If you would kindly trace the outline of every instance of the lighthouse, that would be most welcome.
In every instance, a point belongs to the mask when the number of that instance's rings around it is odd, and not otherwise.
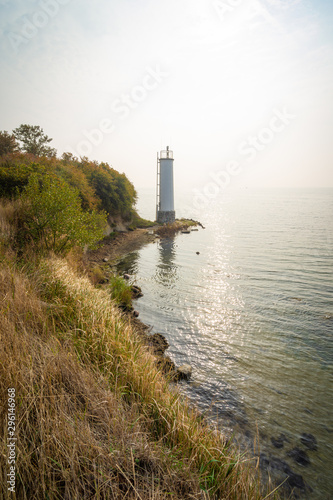
[[[156,220],[160,223],[171,223],[175,221],[173,174],[173,153],[167,145],[166,150],[159,151],[161,155],[157,154],[157,197]]]

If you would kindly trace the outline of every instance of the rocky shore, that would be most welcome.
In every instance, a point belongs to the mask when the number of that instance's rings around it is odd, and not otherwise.
[[[113,267],[127,254],[141,248],[147,244],[157,242],[161,238],[170,236],[189,227],[198,225],[202,227],[201,223],[196,222],[192,220],[187,221],[183,220],[177,222],[173,227],[161,226],[157,225],[147,229],[136,229],[133,231],[124,231],[118,232],[110,238],[106,238],[98,249],[86,253],[84,259],[85,266],[89,276],[95,284],[107,284],[109,277],[113,272]],[[123,311],[127,319],[134,327],[137,332],[156,358],[156,364],[171,381],[188,380],[191,376],[192,368],[188,365],[184,365],[180,367],[176,367],[174,363],[165,353],[169,346],[165,337],[159,333],[150,334],[151,328],[138,319],[138,314],[132,307],[129,311],[126,307]],[[142,296],[141,289],[135,285],[131,285],[132,295],[132,299],[134,300]],[[130,280],[128,275],[124,278]]]
[[[117,263],[129,253],[138,250],[147,244],[157,242],[162,238],[171,236],[170,231],[157,226],[147,229],[137,229],[133,231],[119,232],[111,239],[106,239],[98,250],[88,252],[85,256],[86,269],[93,274],[93,269],[97,266],[101,269],[100,282],[106,284]],[[188,364],[178,368],[166,353],[169,343],[161,333],[151,333],[151,327],[145,324],[138,318],[135,310],[132,308],[124,311],[124,316],[132,325],[145,344],[156,358],[156,364],[172,382],[176,382],[180,380],[190,380],[192,368]],[[293,495],[289,498],[302,498],[302,495],[307,495],[311,490],[301,475],[296,473],[286,461],[272,453],[265,450],[259,453],[258,465],[263,473],[262,479],[268,484],[272,481],[277,485],[283,483],[282,490],[286,495]],[[288,455],[295,463],[304,466],[309,464],[307,453],[296,446]],[[315,437],[309,434],[303,434],[301,444],[312,450],[316,449],[316,442]],[[132,297],[134,301],[142,295],[141,289],[136,285],[131,285],[131,276],[125,274],[125,279],[130,284],[132,291]],[[282,448],[287,438],[283,435],[276,437],[272,437],[271,441],[275,449]],[[246,420],[237,423],[245,430],[247,427]],[[249,438],[248,447],[250,450],[253,445],[252,438]]]

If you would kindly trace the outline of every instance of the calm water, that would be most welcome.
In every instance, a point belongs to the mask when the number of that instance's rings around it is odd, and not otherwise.
[[[208,410],[211,417],[217,421],[225,433],[233,433],[238,441],[251,447],[258,428],[261,452],[269,460],[281,459],[302,476],[313,492],[301,493],[300,498],[333,498],[333,290],[333,190],[312,191],[246,191],[223,194],[195,215],[207,228],[149,245],[137,252],[130,254],[121,266],[136,276],[137,282],[143,289],[144,297],[138,300],[136,306],[143,321],[153,326],[153,330],[166,336],[170,345],[168,352],[177,365],[188,363],[193,367],[192,383],[182,385],[182,390],[203,410]],[[306,451],[311,463],[306,466],[298,465],[287,453],[296,447]],[[144,217],[155,217],[146,207],[155,200],[153,194],[143,197],[138,207]],[[302,433],[312,434],[317,440],[317,450],[308,450],[300,440]],[[271,442],[283,434],[282,447],[277,449]]]

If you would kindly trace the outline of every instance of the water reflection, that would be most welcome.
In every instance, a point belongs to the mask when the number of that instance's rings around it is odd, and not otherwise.
[[[156,267],[155,278],[156,282],[168,288],[172,288],[179,279],[178,272],[178,267],[176,263],[175,264],[176,256],[175,242],[174,238],[165,238],[160,241],[158,249],[159,251],[159,259]]]
[[[127,273],[133,275],[133,274],[137,274],[139,266],[139,251],[134,251],[136,252],[132,252],[127,255],[120,261],[116,264],[116,270],[118,274],[122,274]]]

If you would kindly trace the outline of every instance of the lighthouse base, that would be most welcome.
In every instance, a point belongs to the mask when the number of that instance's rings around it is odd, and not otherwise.
[[[175,211],[158,211],[157,222],[161,224],[167,223],[171,223],[175,222]]]

